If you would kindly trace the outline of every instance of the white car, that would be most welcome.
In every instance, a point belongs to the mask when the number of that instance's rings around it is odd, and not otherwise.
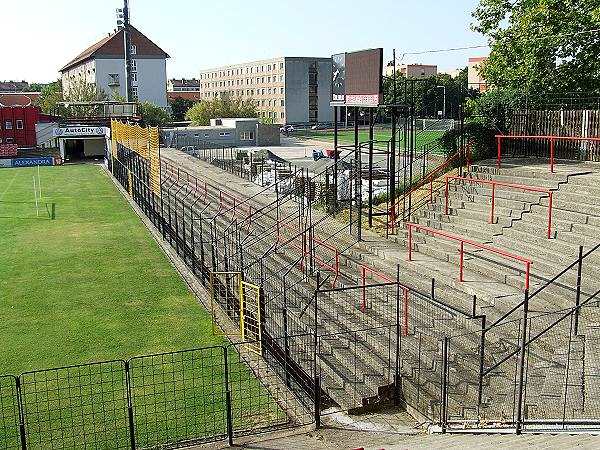
[[[285,125],[280,128],[280,133],[290,133],[295,131],[294,127],[291,125]]]

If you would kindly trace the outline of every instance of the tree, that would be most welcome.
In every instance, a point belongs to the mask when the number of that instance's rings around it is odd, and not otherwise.
[[[194,104],[193,100],[178,97],[170,101],[171,110],[172,112],[173,120],[177,121],[181,121],[185,120],[185,116],[187,112]]]
[[[146,101],[139,104],[139,111],[143,121],[146,126],[162,126],[169,122],[171,118],[166,110],[152,103]]]
[[[491,49],[489,58],[481,67],[481,75],[496,89],[509,89],[515,91],[557,93],[577,92],[600,93],[600,33],[594,30],[600,29],[600,6],[597,0],[481,0],[473,13],[474,21],[472,28],[488,38]]]
[[[37,101],[38,106],[41,108],[42,112],[49,114],[56,112],[57,104],[63,101],[62,88],[62,84],[60,80],[47,84],[42,87],[40,95]]]
[[[221,98],[216,98],[209,100],[205,100],[195,103],[187,112],[185,116],[186,120],[190,120],[195,125],[209,125],[212,118],[232,118],[236,117],[243,118],[253,118],[258,116],[255,102],[251,99],[242,99],[239,97],[231,97],[226,95]]]

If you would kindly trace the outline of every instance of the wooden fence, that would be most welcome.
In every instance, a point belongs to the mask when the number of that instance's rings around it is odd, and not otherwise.
[[[507,134],[522,135],[555,136],[600,137],[600,110],[516,110],[508,120]],[[600,161],[600,147],[597,142],[576,142],[562,141],[556,143],[556,156],[560,159],[569,159],[595,161]],[[505,150],[507,155],[520,156],[531,156],[548,157],[548,140],[515,140],[506,142]]]

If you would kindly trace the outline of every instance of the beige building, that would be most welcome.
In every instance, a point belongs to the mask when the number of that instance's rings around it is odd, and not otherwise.
[[[484,93],[488,88],[487,82],[480,74],[480,69],[483,63],[484,64],[488,57],[472,57],[468,59],[468,87],[479,91]]]
[[[403,64],[397,66],[396,70],[407,78],[418,79],[423,79],[432,77],[437,75],[437,65],[411,64]],[[394,66],[393,68],[393,61],[390,65],[390,62],[386,67],[386,76],[393,77]]]
[[[283,57],[226,66],[200,71],[200,99],[210,99],[228,95],[245,99],[251,99],[257,103],[258,111],[261,118],[272,119],[274,123],[306,123],[329,122],[333,120],[333,111],[329,104],[331,92],[331,58],[292,57]]]

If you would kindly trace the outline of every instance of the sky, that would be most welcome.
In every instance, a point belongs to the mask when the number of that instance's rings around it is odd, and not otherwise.
[[[437,64],[440,71],[465,67],[469,56],[485,56],[488,50],[484,48],[462,51],[409,55],[405,53],[487,44],[485,38],[470,30],[471,14],[479,0],[169,0],[130,0],[131,22],[172,57],[167,62],[167,78],[192,78],[198,76],[200,70],[223,65],[282,56],[314,56],[327,57],[331,54],[368,48],[383,47],[385,62],[391,60],[392,49],[396,49],[397,63]],[[49,82],[58,78],[60,68],[83,50],[116,28],[116,8],[122,7],[122,0],[2,0],[2,36],[12,36],[12,43],[4,42],[0,67],[0,80],[25,80],[31,82]]]

